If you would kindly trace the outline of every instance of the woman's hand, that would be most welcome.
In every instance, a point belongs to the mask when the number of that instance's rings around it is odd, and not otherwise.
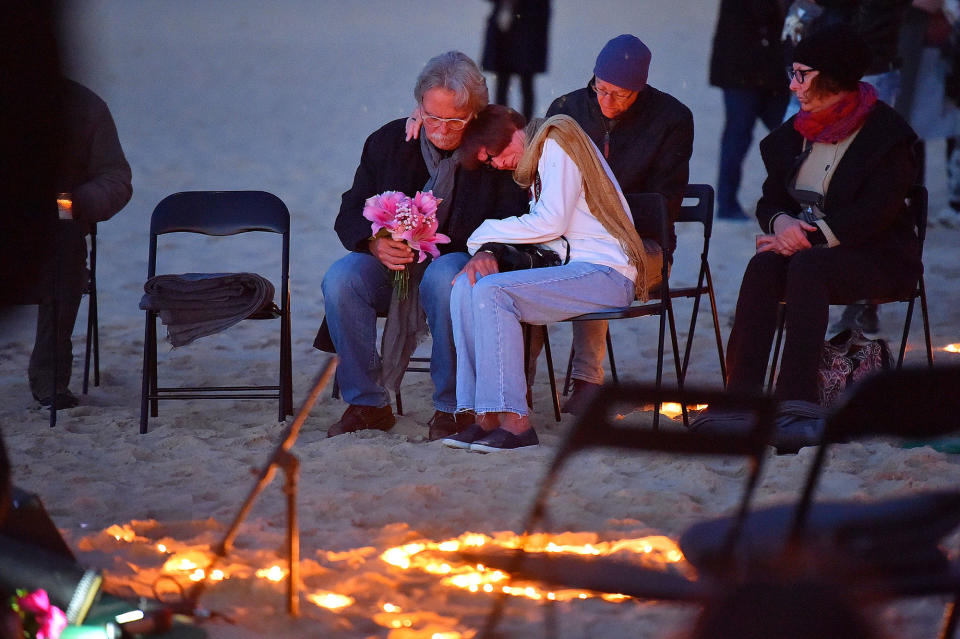
[[[403,241],[395,240],[385,237],[376,237],[369,241],[369,252],[390,270],[401,271],[405,269],[405,265],[413,261],[413,250]]]
[[[799,251],[811,248],[812,246],[806,236],[806,231],[816,231],[817,227],[801,220],[788,215],[781,215],[774,220],[775,242],[766,246],[766,250],[773,250],[782,255],[789,256]]]
[[[472,257],[454,278],[451,284],[462,274],[466,274],[469,280],[472,287],[481,277],[499,272],[499,270],[496,259],[493,254],[485,251],[479,251]]]
[[[423,120],[419,104],[411,113],[410,117],[406,120],[406,136],[405,141],[409,141],[412,139],[418,139]]]

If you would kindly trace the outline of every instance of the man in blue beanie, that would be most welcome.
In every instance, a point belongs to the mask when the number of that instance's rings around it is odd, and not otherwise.
[[[624,34],[610,40],[599,53],[593,71],[593,76],[585,87],[562,96],[552,103],[546,115],[566,114],[574,118],[600,149],[616,177],[624,193],[656,192],[665,196],[671,220],[676,220],[687,184],[694,132],[692,112],[677,99],[647,84],[648,73],[652,55],[648,47],[636,36]],[[604,380],[603,362],[606,352],[607,321],[574,322],[573,392],[562,411],[578,415],[583,413]],[[633,211],[634,216],[641,216],[638,226],[642,236],[660,240],[660,220],[643,219],[642,212]],[[676,240],[671,229],[670,245],[665,250],[672,251]]]

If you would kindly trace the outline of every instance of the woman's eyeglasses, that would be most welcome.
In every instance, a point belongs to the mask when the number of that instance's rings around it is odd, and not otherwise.
[[[803,84],[805,82],[806,74],[813,71],[817,71],[818,70],[813,68],[801,69],[796,69],[788,66],[787,71],[787,75],[789,79],[796,80],[799,84]]]

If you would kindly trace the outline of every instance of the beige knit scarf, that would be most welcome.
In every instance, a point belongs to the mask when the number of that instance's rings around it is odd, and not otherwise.
[[[649,281],[659,281],[659,275],[656,271],[661,265],[660,247],[654,242],[643,242],[637,233],[630,215],[623,206],[617,188],[606,172],[592,142],[574,119],[566,115],[555,115],[546,120],[540,127],[532,139],[527,141],[524,153],[514,173],[514,180],[522,187],[529,188],[535,181],[539,161],[546,138],[554,139],[575,163],[581,172],[585,199],[591,214],[599,220],[608,233],[618,240],[637,273],[635,285],[637,299],[644,303],[649,300]]]

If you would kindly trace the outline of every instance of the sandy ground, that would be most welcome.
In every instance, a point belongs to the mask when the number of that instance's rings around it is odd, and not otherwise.
[[[365,136],[383,122],[408,113],[414,77],[428,57],[453,47],[479,57],[486,2],[369,2],[103,1],[67,4],[71,72],[110,103],[134,177],[134,198],[115,219],[101,226],[99,274],[103,380],[77,408],[63,412],[55,430],[30,397],[25,372],[33,340],[34,308],[16,308],[0,314],[0,422],[12,458],[15,483],[38,494],[83,563],[104,569],[111,590],[148,595],[166,560],[186,551],[202,552],[224,533],[284,430],[270,402],[164,402],[147,435],[138,434],[143,314],[137,307],[146,273],[147,231],[151,210],[166,194],[191,189],[262,189],[278,194],[291,210],[294,390],[298,407],[327,357],[310,347],[323,312],[319,284],[326,267],[345,252],[331,231],[341,192],[349,186]],[[447,585],[422,569],[401,570],[379,558],[388,548],[420,540],[437,543],[470,532],[516,531],[570,417],[554,423],[544,374],[533,389],[541,448],[509,455],[481,456],[423,442],[432,386],[424,374],[411,374],[403,385],[405,414],[389,434],[365,432],[326,440],[325,431],[344,409],[326,390],[308,417],[294,451],[302,465],[299,500],[305,594],[348,594],[355,602],[335,612],[305,599],[301,620],[284,615],[283,586],[251,575],[255,569],[281,566],[286,504],[277,479],[255,504],[223,568],[228,578],[210,586],[201,603],[236,622],[214,619],[204,626],[212,637],[472,637],[490,606],[491,596]],[[591,4],[557,0],[551,34],[550,73],[537,78],[539,111],[554,97],[586,83],[596,53],[607,39],[624,31],[638,34],[654,51],[650,82],[691,106],[697,129],[690,181],[714,183],[722,113],[721,92],[706,85],[706,65],[716,8],[696,2],[600,0]],[[701,517],[730,511],[743,480],[744,466],[733,460],[683,459],[609,451],[576,457],[551,493],[549,531],[579,533],[567,541],[579,544],[663,535],[672,538]],[[958,460],[927,448],[905,450],[886,441],[843,445],[833,451],[823,482],[824,495],[865,499],[960,484]],[[275,326],[242,325],[179,350],[161,346],[161,384],[241,382],[274,374],[279,338]],[[557,604],[562,637],[670,636],[681,631],[694,610],[685,606],[579,598]],[[277,277],[274,246],[236,237],[216,244],[178,237],[170,242],[166,270],[250,270]],[[925,255],[934,347],[960,341],[960,310],[950,301],[955,290],[957,230],[931,229]],[[755,225],[720,222],[716,226],[710,254],[725,340],[743,268],[752,251]],[[627,379],[652,381],[657,322],[643,320],[613,325],[620,372]],[[941,614],[942,601],[909,602],[879,612],[890,637],[931,636]],[[811,454],[771,458],[758,493],[763,504],[788,499],[795,492]],[[689,380],[715,387],[721,381],[708,313],[700,315]],[[504,624],[512,637],[541,633],[542,603],[512,596]],[[674,279],[688,282],[695,277],[696,231],[684,230]],[[941,142],[930,149],[931,211],[945,205]],[[746,161],[742,200],[748,209],[757,196],[763,172],[755,149]],[[882,309],[882,335],[898,343],[904,305]],[[556,360],[565,362],[569,330],[552,328]],[[922,335],[915,320],[907,361],[922,363]],[[76,358],[72,388],[79,392],[82,358]],[[690,305],[677,305],[681,327],[689,320]],[[85,325],[79,320],[74,342],[79,353]],[[938,363],[955,361],[956,355],[938,350]]]

